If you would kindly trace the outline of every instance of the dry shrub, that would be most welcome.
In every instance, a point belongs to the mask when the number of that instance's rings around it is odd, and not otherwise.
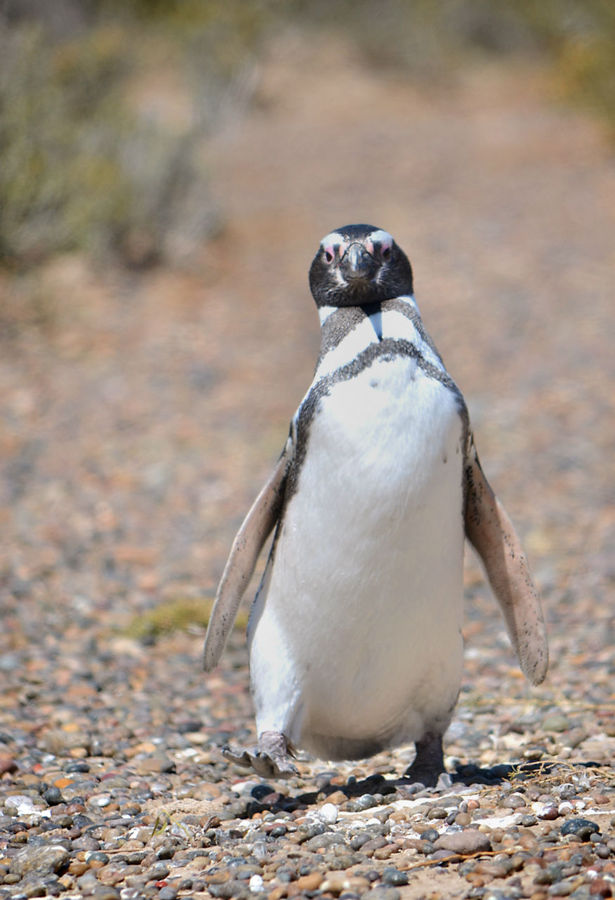
[[[266,20],[267,4],[244,4],[236,0],[212,0],[158,3],[153,0],[134,0],[124,3],[63,0],[58,6],[35,0],[13,0],[0,24],[0,204],[0,262],[17,268],[33,265],[59,252],[82,250],[102,254],[112,251],[128,264],[141,265],[161,260],[174,263],[195,254],[217,226],[219,217],[208,188],[208,173],[203,150],[208,138],[244,92],[258,39]],[[182,122],[140,103],[133,87],[163,77],[167,72],[176,95],[169,102],[185,109]]]

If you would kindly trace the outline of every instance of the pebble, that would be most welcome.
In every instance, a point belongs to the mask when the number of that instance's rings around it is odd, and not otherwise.
[[[51,787],[44,791],[42,795],[43,798],[50,806],[59,804],[59,803],[63,802],[62,794],[59,788],[55,786],[51,786]]]
[[[382,886],[378,886],[373,888],[368,894],[369,900],[401,900],[401,892],[395,888]]]
[[[385,884],[395,886],[405,885],[408,884],[408,876],[406,872],[399,871],[398,869],[391,867],[385,867],[382,872],[382,880]]]
[[[259,874],[253,874],[249,880],[249,886],[250,890],[254,893],[258,893],[264,890],[264,882],[263,877]]]
[[[568,835],[575,835],[583,840],[587,840],[594,834],[599,833],[600,829],[596,822],[582,818],[573,818],[566,821],[561,828],[561,833],[563,836]]]
[[[332,825],[336,823],[338,819],[338,807],[332,803],[326,803],[316,811],[316,815],[324,824]]]
[[[64,846],[51,844],[29,846],[18,852],[11,861],[11,871],[22,877],[27,874],[34,872],[40,875],[59,871],[68,864],[70,856],[69,852]]]
[[[464,855],[491,850],[491,842],[488,836],[484,833],[474,829],[466,829],[462,831],[441,835],[434,843],[435,850],[446,850],[460,855]]]

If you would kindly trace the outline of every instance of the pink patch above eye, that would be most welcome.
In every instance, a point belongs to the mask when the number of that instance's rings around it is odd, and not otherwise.
[[[325,255],[328,262],[330,262],[334,259],[336,251],[336,246],[332,244],[325,246],[324,251],[325,249]]]

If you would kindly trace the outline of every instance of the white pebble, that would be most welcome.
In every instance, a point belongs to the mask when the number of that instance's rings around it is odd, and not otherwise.
[[[36,814],[36,813],[41,811],[36,808],[32,800],[28,795],[9,795],[5,800],[5,807],[14,808],[19,816]]]
[[[562,801],[558,806],[558,814],[562,816],[567,814],[573,811],[574,808],[571,802],[566,801]]]
[[[88,803],[89,805],[101,808],[105,807],[111,803],[111,796],[108,794],[94,794],[89,798]]]
[[[249,882],[249,888],[251,892],[258,893],[262,892],[264,889],[264,882],[262,876],[258,874],[251,875]]]
[[[338,819],[338,809],[336,805],[332,803],[325,803],[316,813],[319,819],[326,824],[335,824]]]

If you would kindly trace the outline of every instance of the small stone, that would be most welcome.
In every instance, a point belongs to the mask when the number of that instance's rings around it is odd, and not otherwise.
[[[343,891],[348,888],[348,878],[344,873],[332,872],[325,876],[319,887],[319,892],[330,892],[335,894],[339,894]]]
[[[90,771],[90,765],[86,762],[82,760],[79,760],[68,763],[63,770],[67,773],[86,773]]]
[[[241,882],[232,880],[222,884],[213,884],[208,887],[209,892],[213,897],[220,898],[223,900],[229,900],[243,895],[244,887]],[[268,895],[271,899],[272,894]],[[282,893],[277,896],[281,897]]]
[[[318,889],[323,881],[323,874],[315,871],[299,877],[295,883],[300,892],[307,891],[314,891]]]
[[[378,836],[365,842],[361,849],[363,853],[369,856],[373,855],[375,851],[383,847],[387,844],[386,838],[382,836]]]
[[[427,819],[445,819],[448,815],[448,811],[446,808],[442,807],[435,806],[430,809],[427,815]]]
[[[546,868],[539,871],[534,878],[534,883],[540,885],[550,885],[562,878],[563,865],[556,863],[547,866]]]
[[[356,811],[360,811],[368,809],[378,805],[378,802],[372,794],[366,793],[357,798],[354,802],[354,807]]]
[[[502,807],[512,809],[517,809],[523,807],[525,807],[527,802],[526,798],[523,794],[515,792],[511,794],[502,801]]]
[[[382,873],[382,880],[384,884],[393,886],[408,885],[408,876],[406,872],[403,872],[393,867],[385,867]]]
[[[506,863],[493,860],[488,860],[483,862],[478,862],[475,868],[476,873],[487,876],[490,878],[505,878],[511,871],[510,866]]]
[[[44,875],[36,874],[32,874],[20,882],[19,887],[19,896],[27,898],[54,895],[60,894],[61,888],[58,882],[57,876],[49,874]]]
[[[161,860],[172,859],[177,851],[177,847],[170,842],[166,842],[156,850],[156,859]]]
[[[11,862],[11,872],[23,876],[32,872],[40,875],[58,872],[68,864],[69,858],[69,852],[62,845],[47,844],[45,845],[31,845],[18,852]]]
[[[474,829],[468,829],[461,831],[442,835],[433,843],[436,850],[446,850],[461,855],[466,855],[491,850],[491,842],[488,836],[484,833]]]
[[[330,825],[336,823],[338,819],[338,807],[334,804],[329,802],[326,803],[316,811],[316,816],[323,822]]]
[[[92,898],[92,900],[118,900],[122,897],[122,893],[117,889],[110,885],[98,885],[88,894],[88,898]]]
[[[611,883],[602,878],[597,878],[590,884],[590,895],[594,896],[607,898],[612,896],[612,887]]]
[[[562,835],[576,835],[584,841],[589,839],[592,834],[601,832],[599,826],[593,821],[581,818],[574,818],[566,821],[560,830]]]
[[[367,832],[360,832],[354,835],[350,841],[350,848],[356,851],[360,850],[363,846],[371,840],[371,835]]]
[[[535,810],[537,818],[542,820],[551,821],[559,817],[558,807],[551,803],[539,804]]]
[[[400,900],[401,896],[400,891],[393,887],[377,886],[370,891],[365,895],[371,900]]]
[[[56,805],[63,802],[62,794],[59,788],[54,785],[45,790],[42,795],[43,799],[50,805]]]
[[[88,868],[88,864],[84,860],[76,859],[72,859],[69,864],[68,871],[69,874],[77,877],[83,875]]]
[[[94,794],[88,798],[88,805],[98,808],[103,808],[107,806],[111,803],[111,796],[108,794]]]
[[[139,775],[162,774],[175,772],[177,765],[165,755],[156,753],[156,754],[142,758],[134,761],[135,769]]]
[[[178,889],[174,886],[168,885],[164,885],[158,894],[158,900],[176,900],[178,893]]]
[[[263,877],[259,874],[255,874],[250,877],[249,882],[249,888],[251,892],[256,893],[262,892],[264,889],[264,882]]]
[[[436,829],[430,828],[420,832],[421,838],[426,841],[434,843],[439,837],[439,833]]]
[[[577,879],[572,879],[568,880],[553,883],[547,890],[548,895],[557,897],[564,896],[569,896],[579,885]]]
[[[543,731],[559,733],[566,731],[570,726],[570,722],[567,717],[559,713],[553,713],[546,716],[542,723]]]
[[[14,810],[18,816],[27,816],[41,813],[41,809],[36,807],[31,797],[25,794],[17,794],[15,795],[10,795],[6,797],[4,802],[6,810]]]
[[[0,754],[0,775],[7,773],[12,773],[17,771],[18,767],[17,763],[13,757],[7,754]]]
[[[327,849],[336,845],[345,845],[346,843],[343,835],[335,832],[327,832],[320,835],[317,835],[305,842],[304,846],[308,850],[313,850],[317,851],[323,849]]]
[[[147,880],[162,881],[169,875],[169,867],[162,861],[156,863],[152,866],[144,873]]]
[[[102,851],[87,851],[84,858],[89,868],[94,869],[99,869],[108,864],[109,862],[109,857]]]

